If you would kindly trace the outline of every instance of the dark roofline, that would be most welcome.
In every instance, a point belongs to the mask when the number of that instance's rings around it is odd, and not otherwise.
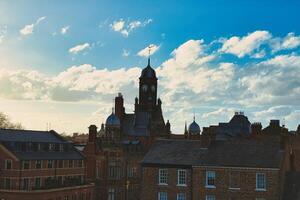
[[[191,169],[192,167],[192,165],[180,165],[176,164],[176,165],[171,164],[167,164],[153,163],[144,163],[140,162],[141,166],[144,167],[160,168],[178,168]]]

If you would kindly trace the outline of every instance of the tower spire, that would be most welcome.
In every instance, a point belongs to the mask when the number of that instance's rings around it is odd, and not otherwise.
[[[195,121],[195,110],[193,110],[193,121]]]
[[[153,46],[151,43],[148,47],[148,66],[150,66],[150,62],[151,50],[153,47]]]

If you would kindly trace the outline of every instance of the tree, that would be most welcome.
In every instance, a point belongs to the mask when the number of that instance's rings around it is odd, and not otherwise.
[[[15,123],[11,122],[11,121],[7,115],[1,112],[0,113],[0,128],[11,129],[23,129],[23,126],[19,123]]]

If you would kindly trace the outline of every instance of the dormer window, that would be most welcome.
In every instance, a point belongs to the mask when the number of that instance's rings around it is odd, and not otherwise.
[[[64,151],[64,147],[63,144],[60,144],[59,147],[59,151],[62,152]]]
[[[49,151],[54,151],[55,145],[50,143],[49,146]]]

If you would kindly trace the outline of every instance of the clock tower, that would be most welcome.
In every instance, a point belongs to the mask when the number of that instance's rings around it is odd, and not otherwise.
[[[155,108],[157,104],[157,79],[155,70],[150,66],[150,58],[148,58],[148,63],[147,67],[143,69],[141,75],[139,79],[139,110],[142,111],[153,111]]]

